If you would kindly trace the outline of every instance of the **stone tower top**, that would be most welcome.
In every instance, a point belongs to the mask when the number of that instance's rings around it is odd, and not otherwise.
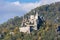
[[[38,19],[38,12],[36,12],[35,18]]]

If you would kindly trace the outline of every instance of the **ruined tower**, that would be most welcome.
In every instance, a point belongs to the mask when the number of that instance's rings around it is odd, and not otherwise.
[[[37,30],[37,26],[38,18],[38,13],[37,11],[35,16],[34,23],[34,30]]]

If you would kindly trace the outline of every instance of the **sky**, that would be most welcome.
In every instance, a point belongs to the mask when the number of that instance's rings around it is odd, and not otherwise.
[[[58,2],[60,1],[60,0],[0,0],[0,24],[1,24],[7,21],[7,20],[16,16],[22,16],[30,11],[35,8],[40,6],[53,3]]]

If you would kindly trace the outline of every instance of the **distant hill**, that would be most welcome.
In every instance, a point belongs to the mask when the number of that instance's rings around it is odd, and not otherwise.
[[[39,40],[40,40],[41,37],[42,40],[46,39],[44,40],[54,40],[55,36],[55,31],[56,25],[60,25],[60,2],[56,2],[58,3],[53,3],[49,5],[44,5],[31,10],[31,11],[25,14],[24,17],[26,17],[33,14],[34,16],[35,14],[34,9],[37,13],[38,11],[39,16],[43,16],[45,20],[46,23],[42,25],[44,26],[40,26],[44,28],[41,28],[41,29],[37,31],[37,34],[35,30],[35,32],[32,32],[32,34],[27,36],[25,35],[27,37],[23,37],[26,38],[28,40],[28,37],[30,37],[30,40],[33,40],[34,37],[34,40],[37,40],[36,36],[37,37],[38,37]],[[21,25],[21,23],[23,19],[22,20],[23,16],[21,17],[16,16],[16,17],[10,19],[6,22],[0,25],[0,29],[6,28],[10,30],[12,29],[12,30],[16,27],[20,27]],[[21,38],[23,39],[22,36]],[[47,31],[45,31],[46,29]],[[32,39],[31,37],[32,35]],[[47,29],[48,29],[49,30],[47,30]]]

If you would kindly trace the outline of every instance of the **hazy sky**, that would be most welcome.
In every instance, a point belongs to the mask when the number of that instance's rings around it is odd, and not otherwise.
[[[59,2],[60,0],[0,0],[0,24],[7,21],[9,19],[14,17],[15,16],[21,16],[30,11],[30,10],[42,5],[49,4],[56,2]]]

